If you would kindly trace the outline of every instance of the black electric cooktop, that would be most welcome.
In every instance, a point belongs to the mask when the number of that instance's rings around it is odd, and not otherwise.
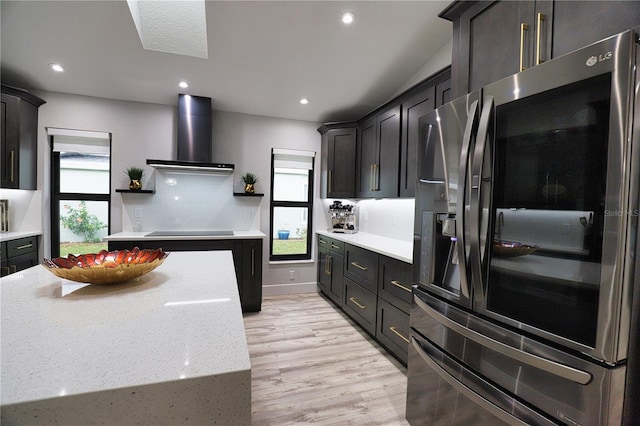
[[[231,230],[178,230],[174,231],[154,231],[145,235],[145,236],[149,237],[166,236],[228,236],[233,236],[234,232]]]

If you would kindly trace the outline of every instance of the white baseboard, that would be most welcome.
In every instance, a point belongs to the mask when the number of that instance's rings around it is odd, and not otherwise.
[[[317,282],[309,282],[307,283],[283,284],[277,284],[273,285],[263,286],[262,291],[264,297],[289,294],[308,293],[319,292]]]

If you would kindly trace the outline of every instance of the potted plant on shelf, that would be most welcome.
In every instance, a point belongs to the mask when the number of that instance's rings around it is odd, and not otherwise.
[[[248,172],[241,176],[241,179],[245,186],[244,189],[245,193],[251,194],[255,193],[255,185],[259,180],[259,178],[255,175],[251,173]]]
[[[130,167],[125,171],[129,177],[130,181],[129,185],[129,189],[134,190],[142,190],[142,179],[144,172],[143,168],[134,167]]]

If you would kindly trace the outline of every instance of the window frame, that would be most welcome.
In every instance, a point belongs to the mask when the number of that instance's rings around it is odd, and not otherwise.
[[[61,172],[60,174],[60,152],[54,150],[53,136],[49,136],[50,140],[50,153],[51,157],[50,178],[51,210],[50,208],[51,232],[51,258],[59,257],[60,253],[60,201],[98,201],[107,202],[108,215],[107,234],[111,234],[111,194],[112,152],[111,142],[109,145],[109,190],[107,194],[93,193],[60,193]]]
[[[270,213],[269,244],[269,259],[271,262],[290,261],[311,260],[312,252],[312,241],[313,211],[313,194],[315,167],[315,156],[310,156],[311,160],[311,168],[308,172],[307,191],[307,201],[290,201],[274,200],[275,164],[274,166],[276,154],[272,148],[271,157]],[[306,252],[301,254],[273,254],[274,230],[274,209],[280,207],[306,208],[308,212],[307,219],[307,225]]]

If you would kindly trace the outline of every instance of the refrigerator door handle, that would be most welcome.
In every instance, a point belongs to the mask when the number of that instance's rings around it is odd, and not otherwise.
[[[473,290],[482,291],[482,297],[484,298],[485,289],[483,281],[482,269],[482,265],[484,254],[482,250],[483,236],[483,232],[485,243],[488,236],[488,226],[484,230],[482,226],[483,201],[482,196],[482,185],[487,182],[483,176],[486,167],[491,167],[491,164],[484,164],[484,160],[487,147],[487,139],[493,135],[490,127],[493,121],[494,113],[494,98],[491,96],[485,96],[483,103],[483,107],[479,122],[476,142],[472,159],[471,193],[470,198],[470,241],[471,249],[469,260],[472,273],[471,276],[478,280],[478,284]]]
[[[471,146],[471,140],[477,129],[478,113],[478,101],[476,100],[471,105],[464,132],[461,150],[461,154],[458,172],[458,186],[461,190],[458,193],[458,197],[456,209],[456,226],[458,258],[460,262],[459,268],[460,284],[462,294],[468,299],[470,298],[469,281],[467,274],[467,257],[465,226],[466,220],[465,216],[468,173],[469,159],[469,153]]]
[[[414,300],[418,306],[426,313],[444,326],[473,341],[492,350],[533,367],[577,383],[584,385],[588,384],[593,378],[590,373],[535,355],[513,347],[493,339],[461,325],[442,314],[414,295]]]
[[[450,374],[444,369],[425,352],[415,338],[411,337],[411,343],[418,354],[425,363],[431,367],[436,374],[459,392],[496,417],[509,424],[514,425],[527,425],[527,424],[491,402],[470,389]]]

